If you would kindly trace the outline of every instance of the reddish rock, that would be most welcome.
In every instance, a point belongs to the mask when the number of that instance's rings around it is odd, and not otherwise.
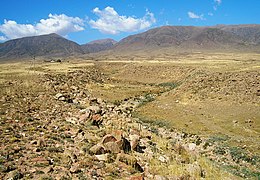
[[[100,121],[101,119],[101,115],[97,114],[96,114],[92,116],[92,120],[95,121]]]
[[[120,151],[120,146],[115,142],[108,142],[104,144],[105,149],[110,152],[113,153],[119,153]]]
[[[101,142],[103,144],[107,143],[108,142],[116,142],[117,140],[115,137],[109,134],[108,134],[104,136]]]
[[[82,122],[86,121],[90,116],[90,113],[86,113],[84,114],[79,117],[79,121]]]
[[[130,180],[144,180],[144,179],[143,175],[136,175],[138,176],[134,176],[130,177]]]
[[[121,130],[115,130],[111,133],[118,141],[122,139],[123,133]]]

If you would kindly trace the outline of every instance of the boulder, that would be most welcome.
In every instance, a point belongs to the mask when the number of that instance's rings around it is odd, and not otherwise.
[[[86,121],[90,116],[90,113],[89,112],[85,112],[87,113],[83,114],[79,117],[79,121],[82,122]]]
[[[132,167],[136,170],[140,172],[144,172],[143,168],[140,165],[137,161],[136,158],[130,155],[122,153],[120,153],[117,155],[116,162],[121,162]]]
[[[106,152],[105,148],[101,145],[100,144],[96,144],[98,145],[95,145],[89,149],[90,153],[91,153],[96,155],[105,154]]]
[[[71,166],[70,171],[72,173],[77,173],[81,172],[81,171],[80,167],[78,163],[75,163]]]
[[[154,178],[154,180],[166,180],[168,179],[163,176],[159,175],[155,175]]]
[[[61,100],[59,99],[64,96],[62,95],[64,94],[59,93],[58,92],[55,96],[55,99]]]
[[[129,136],[131,148],[132,151],[136,149],[137,145],[139,144],[140,136],[135,134]]]
[[[122,142],[122,148],[125,153],[127,153],[131,151],[131,144],[126,138],[122,137],[121,144]]]
[[[113,130],[111,134],[118,140],[118,141],[122,139],[123,133],[121,130],[114,130],[114,132]]]
[[[90,123],[94,126],[95,126],[99,127],[102,123],[103,122],[102,119],[101,115],[97,114],[96,114],[92,116],[92,123]]]
[[[98,159],[96,160],[102,161],[106,161],[104,162],[108,161],[108,154],[103,154],[99,155],[95,155],[95,157]]]
[[[136,175],[138,176],[134,176],[130,177],[130,180],[144,180],[144,176],[142,175]]]
[[[115,142],[108,142],[104,144],[105,150],[112,153],[119,153],[121,149],[119,145]]]
[[[101,142],[103,144],[107,143],[108,142],[115,142],[118,140],[112,135],[108,134],[104,136]]]
[[[67,117],[65,120],[70,123],[73,124],[77,124],[77,118],[75,117]]]
[[[92,110],[90,111],[93,112],[95,114],[100,114],[102,111],[100,107],[98,106],[90,106],[86,109]]]
[[[191,151],[195,151],[196,147],[196,144],[194,143],[189,143],[188,146],[188,150]]]

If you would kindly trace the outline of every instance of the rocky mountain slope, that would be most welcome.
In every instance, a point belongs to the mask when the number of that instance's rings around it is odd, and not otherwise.
[[[115,47],[115,51],[129,50],[133,50],[158,49],[165,47],[170,47],[179,50],[183,50],[183,51],[195,49],[200,50],[218,50],[223,51],[231,49],[243,49],[256,50],[256,46],[259,47],[260,33],[260,25],[242,25],[232,26],[218,25],[220,26],[206,27],[182,26],[165,26],[149,30],[143,33],[138,34],[127,37],[120,41]]]
[[[81,46],[84,52],[87,53],[93,53],[105,50],[111,49],[117,42],[115,40],[111,39],[102,39],[98,40],[92,41],[86,44],[82,45]]]
[[[237,35],[243,39],[245,41],[249,43],[259,45],[260,41],[260,26],[255,24],[256,25],[252,24],[253,25],[229,25],[231,26],[219,25],[215,27],[218,28],[227,32],[230,32]]]
[[[30,37],[21,38],[8,41],[0,45],[0,57],[3,58],[14,58],[14,59],[30,57],[41,56],[67,56],[72,55],[83,54],[83,52],[80,46],[76,43],[68,40],[56,34],[47,34],[49,35],[45,35]]]

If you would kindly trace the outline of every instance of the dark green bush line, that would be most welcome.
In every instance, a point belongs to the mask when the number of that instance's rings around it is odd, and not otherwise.
[[[179,86],[181,84],[174,82],[164,82],[166,83],[161,83],[157,85],[163,87],[164,87],[168,88],[173,89]]]

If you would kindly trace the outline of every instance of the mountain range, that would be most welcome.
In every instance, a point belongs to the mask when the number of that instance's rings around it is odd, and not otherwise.
[[[128,50],[135,50],[154,49],[152,50],[160,49],[164,47],[170,47],[173,49],[186,51],[187,50],[219,50],[217,51],[226,50],[244,49],[247,50],[256,51],[260,44],[260,25],[233,25],[231,26],[219,25],[217,26],[205,27],[183,26],[165,26],[149,30],[143,33],[138,34],[126,37],[117,43],[114,48],[117,49],[121,49],[121,51]]]
[[[178,51],[199,50],[225,51],[228,50],[242,50],[256,52],[260,52],[260,25],[221,25],[204,27],[186,26],[164,26],[152,29],[145,32],[129,36],[117,42],[112,39],[105,39],[93,41],[86,44],[80,45],[56,34],[40,35],[41,36],[27,37],[11,40],[0,44],[0,59],[15,59],[40,56],[51,57],[59,57],[83,55],[83,54],[94,53],[107,50],[111,53],[116,52],[142,51],[145,50],[160,50],[163,48],[171,48]]]

